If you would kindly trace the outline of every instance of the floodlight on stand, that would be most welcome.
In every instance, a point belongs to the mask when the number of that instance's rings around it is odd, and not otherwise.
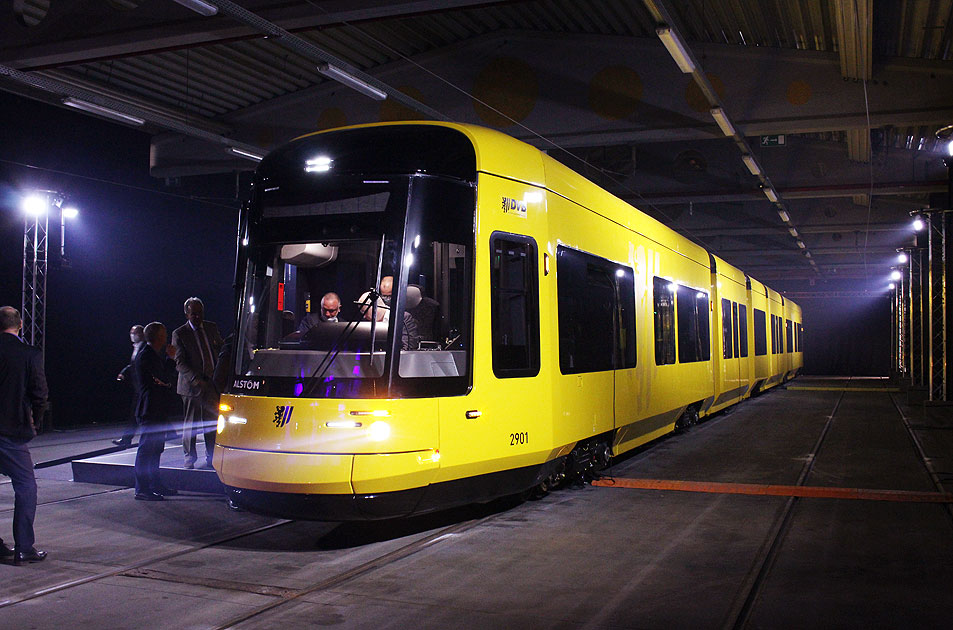
[[[208,17],[216,15],[218,11],[218,7],[202,0],[173,0],[178,4],[195,12],[203,16]]]
[[[897,261],[900,265],[901,264],[907,263],[909,259],[908,255],[904,252],[900,252],[897,257]]]
[[[322,63],[317,66],[317,70],[324,75],[341,83],[376,100],[385,100],[387,97],[387,93],[377,88],[372,86],[341,69],[326,63]]]
[[[895,269],[891,271],[890,278],[895,281],[899,281],[902,277],[902,273],[898,270]]]
[[[695,67],[689,56],[687,50],[678,37],[669,26],[659,26],[656,30],[657,35],[679,68],[684,73],[694,73]]]
[[[145,120],[141,118],[123,113],[115,110],[92,103],[72,98],[67,98],[62,102],[65,106],[101,116],[114,120],[141,126],[145,124]]]
[[[46,198],[43,196],[34,194],[25,197],[21,203],[21,207],[24,213],[31,216],[40,216],[48,211],[48,204]]]
[[[756,161],[753,156],[747,154],[742,156],[742,160],[752,175],[758,176],[762,173]]]
[[[913,221],[911,225],[912,229],[918,232],[924,230],[925,224],[923,220],[920,216],[916,216]]]
[[[69,219],[78,217],[79,212],[77,208],[73,206],[69,206],[62,209],[62,214],[64,218]]]
[[[227,149],[230,152],[241,157],[254,161],[259,161],[259,162],[263,159],[263,155],[258,154],[235,147],[228,146]]]
[[[710,113],[717,124],[726,137],[732,137],[736,135],[736,131],[724,111],[721,107],[714,107],[710,109]]]
[[[782,209],[783,210],[778,210],[778,215],[781,220],[785,223],[789,223],[790,222],[790,218],[786,211]]]
[[[769,186],[762,188],[762,191],[768,199],[769,201],[774,202],[778,202],[778,197],[775,191]]]

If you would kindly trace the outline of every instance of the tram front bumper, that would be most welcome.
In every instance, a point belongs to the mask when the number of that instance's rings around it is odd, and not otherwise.
[[[344,520],[393,517],[409,514],[435,476],[439,458],[434,450],[389,454],[312,454],[259,451],[219,446],[215,452],[215,467],[231,498],[238,504],[254,511],[296,518],[307,518],[319,520]]]
[[[216,450],[215,468],[224,485],[265,491],[313,494],[364,494],[405,490],[429,485],[438,469],[439,455],[433,450],[386,454],[314,454],[259,451],[219,446]]]

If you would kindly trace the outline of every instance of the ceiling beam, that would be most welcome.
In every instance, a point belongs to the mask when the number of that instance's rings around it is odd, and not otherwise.
[[[120,13],[101,0],[64,0],[53,3],[51,10],[57,11],[55,24],[42,30],[41,34],[24,29],[10,18],[0,25],[0,63],[22,70],[34,70],[142,55],[259,37],[258,33],[221,16],[201,18],[168,0],[139,7],[135,12]],[[292,33],[330,26],[498,4],[500,0],[337,0],[314,5],[307,3],[293,3],[255,9],[262,17]]]
[[[871,190],[870,183],[850,183],[805,187],[780,188],[778,192],[787,200],[851,197],[872,192],[874,196],[903,195],[941,193],[947,191],[947,183],[943,181],[925,182],[912,181],[908,182],[876,182]],[[698,203],[762,201],[764,196],[758,189],[745,191],[701,192],[644,193],[640,195],[624,194],[618,195],[636,206],[649,204],[654,205],[668,205]]]

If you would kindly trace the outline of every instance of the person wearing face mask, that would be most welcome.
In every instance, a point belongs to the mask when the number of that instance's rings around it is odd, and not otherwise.
[[[130,362],[117,375],[116,380],[127,384],[134,389],[129,421],[121,437],[111,441],[116,445],[125,448],[130,446],[138,427],[135,411],[138,397],[137,380],[134,376],[134,363],[136,356],[145,344],[143,333],[144,327],[138,323],[131,327],[129,334],[132,347]]]

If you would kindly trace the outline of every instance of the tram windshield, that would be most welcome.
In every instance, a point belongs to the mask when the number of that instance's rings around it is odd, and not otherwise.
[[[239,327],[244,350],[234,358],[236,376],[254,379],[259,394],[318,398],[445,395],[465,393],[470,381],[474,191],[469,184],[437,177],[418,175],[381,178],[328,176],[319,185],[298,186],[284,182],[260,192],[248,229],[249,244]]]

